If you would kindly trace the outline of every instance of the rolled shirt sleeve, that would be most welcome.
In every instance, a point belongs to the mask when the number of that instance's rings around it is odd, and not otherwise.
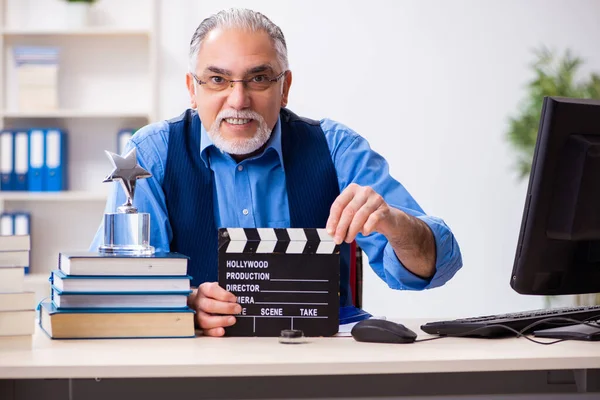
[[[462,265],[462,258],[459,246],[451,230],[442,219],[426,214],[406,188],[390,175],[388,162],[379,154],[371,149],[367,140],[345,126],[334,121],[326,119],[321,121],[337,172],[340,192],[352,183],[362,186],[371,186],[390,206],[401,210],[408,214],[420,219],[428,225],[434,237],[436,250],[435,275],[428,279],[421,278],[410,271],[401,263],[387,239],[381,233],[374,233],[368,236],[358,235],[356,241],[369,258],[369,263],[377,275],[393,289],[420,290],[441,286],[454,276]]]

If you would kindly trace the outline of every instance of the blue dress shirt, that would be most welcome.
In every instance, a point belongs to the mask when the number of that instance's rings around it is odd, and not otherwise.
[[[374,271],[393,289],[419,290],[441,286],[451,278],[462,265],[460,249],[450,229],[441,219],[426,214],[402,185],[390,176],[388,164],[383,157],[371,149],[367,141],[349,128],[335,121],[323,119],[320,124],[326,138],[337,174],[340,192],[352,183],[364,186],[370,186],[385,199],[388,204],[422,220],[430,227],[435,238],[436,250],[436,273],[431,279],[424,279],[413,274],[402,265],[391,246],[383,235],[376,233],[366,236],[359,234],[356,239],[358,244],[365,252]],[[201,129],[201,158],[214,172],[214,187],[215,221],[218,227],[232,227],[255,228],[263,227],[282,228],[290,227],[290,218],[281,143],[281,126],[278,120],[264,151],[260,154],[237,163],[229,154],[222,152],[214,146],[203,125]],[[125,153],[136,147],[138,163],[152,174],[152,178],[137,180],[133,205],[141,211],[151,214],[151,228],[150,241],[157,251],[168,251],[172,233],[168,218],[165,197],[162,187],[167,159],[169,128],[166,120],[145,126],[132,137],[125,149]],[[125,196],[119,184],[114,184],[104,212],[115,212],[117,207],[125,202]],[[101,224],[89,250],[95,251],[102,242],[103,228]]]

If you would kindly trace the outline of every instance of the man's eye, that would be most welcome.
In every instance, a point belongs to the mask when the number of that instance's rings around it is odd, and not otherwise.
[[[225,79],[219,76],[212,76],[211,78],[210,76],[210,81],[215,84],[222,84],[226,82]]]
[[[257,75],[252,78],[252,81],[258,83],[262,83],[268,81],[268,77],[265,75]]]

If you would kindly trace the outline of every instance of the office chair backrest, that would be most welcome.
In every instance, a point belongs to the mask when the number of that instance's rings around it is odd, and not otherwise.
[[[353,305],[358,308],[362,308],[362,297],[363,275],[362,249],[357,245],[356,241],[353,241],[350,246],[350,274],[349,278],[350,282],[351,293],[353,301]]]

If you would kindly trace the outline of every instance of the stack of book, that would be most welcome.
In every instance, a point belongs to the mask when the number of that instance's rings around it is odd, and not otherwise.
[[[20,111],[52,111],[58,109],[58,98],[59,48],[55,47],[41,46],[17,46],[13,48],[14,58],[17,69],[18,95],[18,105]]]
[[[25,266],[29,264],[30,235],[12,235],[10,236],[0,236],[0,349],[9,349],[31,347],[32,340],[35,324],[35,293],[24,291],[24,282]]]
[[[30,213],[22,211],[17,211],[13,212],[4,212],[0,213],[0,236],[22,236],[22,239],[4,239],[6,248],[4,251],[15,251],[20,253],[10,254],[6,253],[4,257],[16,258],[19,263],[23,265],[25,274],[29,274],[29,268],[30,256],[29,252],[30,248]]]
[[[51,298],[42,302],[40,306],[40,326],[51,338],[58,339],[194,337],[194,313],[187,305],[187,298],[190,293],[190,278],[187,274],[188,257],[175,253],[157,253],[152,256],[135,257],[120,255],[107,255],[91,252],[63,253],[59,255],[58,270],[53,271],[50,277],[52,293]]]

